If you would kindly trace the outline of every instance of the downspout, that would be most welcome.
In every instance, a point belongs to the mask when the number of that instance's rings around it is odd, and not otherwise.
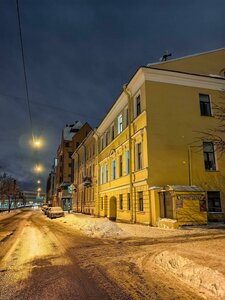
[[[191,146],[188,146],[188,168],[189,182],[190,187],[192,184],[192,159],[191,150]]]
[[[96,185],[97,205],[97,216],[100,217],[100,209],[99,205],[100,207],[99,196],[99,135],[96,129],[95,128],[95,133],[97,138],[96,141],[96,147],[95,151],[96,155],[96,165],[95,169],[96,175],[96,180],[97,184]]]
[[[84,144],[82,145],[84,148],[84,170],[85,178],[87,176],[86,171],[86,146]],[[83,209],[82,213],[84,213],[85,200],[86,194],[86,188],[84,185],[84,190],[82,202],[83,202]]]
[[[129,178],[130,192],[131,210],[131,221],[132,223],[136,223],[136,197],[134,197],[133,188],[133,178],[132,162],[133,158],[132,147],[131,126],[131,110],[132,106],[131,105],[131,93],[130,89],[127,88],[127,85],[123,85],[123,90],[126,95],[127,95],[128,99],[128,130],[129,148],[129,172]]]

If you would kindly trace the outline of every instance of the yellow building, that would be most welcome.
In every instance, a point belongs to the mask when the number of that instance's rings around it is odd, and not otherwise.
[[[173,194],[174,190],[167,190],[166,186],[197,186],[206,193],[209,220],[219,220],[224,219],[225,200],[225,158],[217,153],[214,145],[206,139],[200,141],[198,132],[215,128],[218,121],[214,116],[214,104],[221,103],[221,92],[225,87],[225,48],[215,51],[159,63],[157,64],[140,67],[127,84],[111,109],[99,126],[94,136],[97,142],[96,171],[97,183],[95,196],[96,214],[102,216],[123,221],[153,225],[158,225],[160,218],[164,218],[166,207],[162,209],[160,199],[160,193],[168,193]],[[190,196],[193,206],[199,207],[199,216],[191,222],[189,217],[180,223],[189,224],[199,223],[204,205],[201,201],[206,201],[200,192],[197,198]],[[207,215],[202,222],[207,222]],[[199,199],[197,205],[194,200]],[[175,205],[172,210],[177,210]],[[181,205],[179,200],[177,206]]]
[[[95,202],[94,195],[94,191],[96,179],[94,174],[95,172],[95,140],[93,136],[94,131],[90,131],[86,138],[83,140],[73,154],[72,157],[74,161],[74,181],[72,187],[71,187],[73,199],[73,211],[77,212],[81,212],[87,214],[94,214]]]

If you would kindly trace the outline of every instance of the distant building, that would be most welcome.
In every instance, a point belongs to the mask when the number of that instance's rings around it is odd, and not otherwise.
[[[69,190],[70,185],[73,181],[73,165],[72,154],[82,141],[88,134],[91,129],[92,129],[88,123],[83,124],[78,121],[76,123],[71,125],[67,125],[64,129],[62,133],[61,139],[61,143],[57,151],[57,154],[55,168],[55,182],[54,186],[55,190],[55,194],[53,204],[61,206],[65,210],[67,210],[69,206],[72,207],[72,196]]]
[[[95,145],[94,132],[92,129],[87,136],[80,144],[73,154],[72,157],[74,161],[74,180],[71,186],[71,191],[73,198],[73,210],[76,212],[81,212],[87,214],[94,214],[95,204],[95,191],[96,183],[95,185],[96,180],[95,173],[95,160],[96,154]]]
[[[40,204],[46,201],[46,195],[47,194],[38,192],[30,191],[23,191],[22,194],[24,199],[24,203],[27,204],[31,204],[31,205],[36,203],[39,204]]]

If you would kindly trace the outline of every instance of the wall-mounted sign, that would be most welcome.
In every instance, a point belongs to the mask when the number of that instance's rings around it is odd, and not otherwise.
[[[205,198],[205,196],[203,195],[194,195],[188,194],[185,194],[181,195],[177,195],[177,199],[180,200],[204,200]]]

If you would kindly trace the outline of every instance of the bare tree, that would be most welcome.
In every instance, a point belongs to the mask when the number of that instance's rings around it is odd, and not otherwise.
[[[4,173],[0,175],[0,196],[1,206],[6,203],[7,200],[8,204],[8,210],[10,213],[12,202],[13,201],[15,206],[16,206],[18,201],[20,198],[21,192],[19,187],[16,182],[16,181],[13,177],[9,176],[5,173]]]
[[[223,100],[218,104],[213,103],[212,108],[213,106],[213,114],[217,121],[217,126],[216,124],[215,128],[207,129],[203,131],[198,131],[199,135],[199,140],[203,142],[209,142],[213,143],[216,151],[222,156],[225,152],[225,91],[222,91],[220,95],[222,95],[219,97]]]

